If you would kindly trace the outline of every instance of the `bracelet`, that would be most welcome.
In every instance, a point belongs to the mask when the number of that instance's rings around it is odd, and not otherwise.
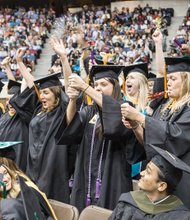
[[[143,121],[138,124],[143,128],[144,128],[145,120],[145,118]]]
[[[89,84],[83,91],[85,94],[86,90],[91,86]]]
[[[136,130],[139,126],[139,123],[137,123],[137,125],[133,127],[131,127],[132,130]]]

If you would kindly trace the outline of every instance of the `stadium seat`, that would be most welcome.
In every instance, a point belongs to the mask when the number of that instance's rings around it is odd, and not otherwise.
[[[54,200],[50,199],[49,201],[53,209],[58,220],[78,220],[79,214],[78,209],[75,207],[71,205],[67,204]]]
[[[89,206],[83,210],[79,217],[79,220],[108,220],[108,219],[112,213],[112,211],[107,209],[102,208],[95,206]]]

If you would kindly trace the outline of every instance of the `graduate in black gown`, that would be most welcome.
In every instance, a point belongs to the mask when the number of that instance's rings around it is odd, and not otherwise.
[[[138,183],[138,186],[142,189],[140,190],[122,194],[114,211],[109,219],[110,220],[127,220],[131,219],[136,220],[144,220],[148,219],[161,220],[176,220],[181,219],[186,220],[190,219],[190,211],[184,206],[182,202],[178,197],[173,195],[173,192],[178,184],[182,176],[183,171],[190,173],[190,167],[174,155],[160,148],[153,146],[148,146],[153,149],[155,154],[151,160],[147,165],[145,170],[141,172],[141,178]]]
[[[0,119],[0,141],[23,141],[22,148],[20,144],[20,146],[16,148],[16,162],[19,167],[24,171],[26,170],[26,165],[28,146],[28,126],[30,121],[33,114],[33,107],[38,99],[34,97],[35,91],[30,91],[30,88],[22,89],[24,91],[21,91],[21,83],[17,82],[14,77],[11,71],[9,63],[9,57],[7,57],[3,60],[2,64],[5,68],[5,70],[9,79],[8,86],[8,98],[7,105],[8,111],[3,114]],[[17,50],[16,59],[21,59],[24,54]],[[22,72],[27,70],[23,63],[23,68]],[[29,95],[26,94],[29,93]]]
[[[69,167],[73,165],[74,161],[70,160],[70,153],[73,148],[69,149],[65,146],[57,146],[55,143],[54,136],[59,122],[64,115],[67,103],[67,98],[62,89],[62,85],[57,76],[53,75],[35,81],[36,85],[34,83],[34,77],[27,71],[22,59],[24,52],[23,48],[19,48],[17,62],[21,71],[21,73],[29,88],[17,96],[11,103],[15,109],[21,107],[23,118],[32,118],[29,125],[29,131],[27,137],[29,138],[26,173],[33,180],[40,190],[46,193],[47,197],[67,203],[69,202],[69,180],[70,172]],[[65,88],[67,83],[66,79],[68,74],[66,66],[69,63],[64,62],[65,54],[63,43],[58,40],[53,40],[53,47],[57,48],[56,50],[59,54],[62,62],[66,64],[64,69],[66,73],[64,74],[65,78]],[[37,87],[37,86],[39,86],[39,91]]]
[[[1,186],[0,201],[0,213],[1,219],[5,219],[9,220],[13,219],[18,220],[23,219],[21,220],[28,219],[26,220],[40,219],[44,220],[46,219],[50,220],[57,219],[52,208],[51,207],[44,193],[41,192],[38,188],[17,166],[13,161],[16,157],[15,150],[14,152],[13,146],[18,147],[18,142],[0,142],[0,182]]]
[[[67,98],[61,88],[61,84],[57,76],[58,75],[51,75],[35,81],[39,86],[41,104],[35,111],[34,117],[32,119],[29,126],[29,147],[27,165],[27,174],[43,192],[45,192],[48,198],[54,199],[60,201],[68,203],[69,201],[69,163],[73,163],[69,158],[69,154],[68,150],[73,150],[65,146],[58,146],[55,142],[55,138],[54,138],[56,130],[60,121],[64,115],[66,109],[67,103]]]
[[[140,126],[134,131],[136,135],[142,143],[144,142],[146,152],[148,148],[146,144],[158,144],[165,149],[177,156],[189,165],[190,165],[190,137],[189,133],[190,125],[190,109],[189,105],[190,95],[190,62],[189,58],[166,58],[167,72],[167,89],[168,99],[162,99],[159,106],[151,117],[145,117],[130,106],[124,103],[121,108],[122,115],[127,119],[134,121]],[[190,208],[189,198],[190,196],[189,188],[190,188],[189,174],[184,173],[182,179],[177,188],[176,193],[188,208]]]
[[[70,99],[67,109],[67,114],[61,124],[56,137],[58,144],[79,144],[75,166],[73,187],[71,195],[71,204],[76,206],[81,211],[87,206],[91,204],[95,204],[102,207],[113,209],[116,204],[116,202],[122,192],[126,192],[132,190],[131,173],[131,167],[126,159],[127,151],[125,143],[126,138],[122,138],[122,133],[120,127],[121,124],[123,129],[125,128],[119,120],[115,119],[113,115],[108,115],[104,109],[104,99],[108,99],[107,103],[111,98],[111,102],[116,102],[121,101],[121,93],[120,86],[118,82],[118,75],[123,67],[117,66],[98,65],[92,67],[90,79],[94,81],[94,88],[85,83],[79,76],[73,75],[69,77],[69,82],[68,95]],[[86,107],[79,112],[76,111],[76,106],[77,90],[83,91],[93,99],[94,101],[93,105]],[[107,104],[107,108],[112,107]],[[116,135],[114,130],[118,132]],[[118,123],[119,127],[116,129]]]

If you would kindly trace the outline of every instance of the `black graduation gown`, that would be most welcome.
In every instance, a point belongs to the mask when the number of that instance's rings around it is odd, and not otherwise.
[[[1,116],[0,121],[0,141],[23,141],[23,143],[19,144],[14,147],[13,147],[16,153],[16,163],[19,167],[21,169],[24,171],[26,170],[27,153],[28,149],[28,126],[34,112],[34,106],[35,106],[37,102],[37,98],[33,89],[27,89],[22,92],[22,93],[11,98],[10,103],[16,111],[16,113],[14,116],[10,116],[8,112],[5,113]]]
[[[132,189],[131,176],[131,167],[128,163],[126,157],[126,149],[125,142],[119,134],[115,135],[114,126],[116,130],[120,129],[121,122],[118,129],[111,114],[109,119],[104,121],[104,106],[102,112],[99,113],[97,106],[94,105],[85,107],[82,111],[76,113],[71,123],[67,127],[65,118],[59,128],[56,138],[59,144],[80,144],[77,152],[77,156],[75,165],[74,180],[71,196],[71,204],[77,207],[81,212],[86,206],[86,198],[88,190],[89,178],[89,167],[92,135],[95,124],[94,119],[96,114],[100,113],[100,118],[96,130],[94,145],[92,156],[91,184],[90,185],[91,204],[95,204],[99,206],[113,210],[119,197],[122,192],[127,192]],[[96,190],[96,179],[98,175],[98,170],[103,144],[103,140],[105,140],[102,163],[101,170],[102,183],[99,200],[95,198]],[[111,131],[108,135],[105,132],[104,127],[110,127]],[[113,141],[111,138],[113,135]],[[103,137],[102,134],[102,129],[103,131]],[[100,125],[103,124],[103,127]]]
[[[189,220],[190,218],[190,211],[184,206],[178,202],[178,198],[172,196],[160,203],[156,205],[152,203],[145,197],[144,192],[138,191],[134,191],[136,192],[133,192],[122,194],[116,207],[114,211],[110,217],[109,220],[147,220],[151,219],[156,220],[180,220],[178,219]]]
[[[145,139],[147,156],[151,158],[151,152],[148,146],[149,143],[157,145],[162,148],[172,153],[177,156],[189,165],[190,165],[190,132],[189,134],[190,128],[190,107],[183,105],[180,110],[176,112],[172,115],[167,115],[163,116],[161,112],[162,105],[155,111],[152,117],[146,117],[145,126]],[[189,200],[190,196],[190,174],[184,173],[182,179],[179,184],[177,188],[176,193],[178,196],[188,208],[190,208],[190,204]]]
[[[133,164],[137,162],[139,162],[147,158],[145,153],[144,146],[140,144],[136,138],[132,129],[129,129],[124,126],[122,122],[121,107],[121,103],[125,102],[123,101],[119,102],[111,97],[112,96],[105,96],[104,94],[103,98],[102,119],[103,126],[104,132],[104,136],[113,140],[115,139],[118,140],[122,140],[123,144],[125,144],[125,154],[127,160],[129,164]],[[129,102],[127,102],[131,105],[133,104]]]
[[[48,199],[54,199],[62,202],[69,203],[69,187],[70,165],[74,162],[69,159],[69,152],[73,149],[63,145],[61,146],[56,145],[54,136],[56,132],[57,127],[65,112],[67,102],[62,100],[61,104],[52,111],[47,113],[47,112],[36,114],[30,123],[29,128],[29,145],[27,165],[27,169],[26,173],[39,188],[42,191],[47,195]]]
[[[6,220],[31,220],[35,219],[46,220],[53,220],[53,217],[51,211],[48,206],[46,202],[42,196],[38,191],[33,188],[28,186],[25,182],[24,178],[20,177],[19,176],[21,191],[17,198],[11,199],[13,198],[2,199],[0,203],[0,215],[1,219]]]
[[[5,220],[13,220],[11,219],[18,220],[27,220],[26,217],[23,205],[21,198],[16,198],[18,199],[3,199],[0,203],[0,219]]]

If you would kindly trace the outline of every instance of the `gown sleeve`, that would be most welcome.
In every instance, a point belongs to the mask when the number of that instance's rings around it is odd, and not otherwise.
[[[146,145],[149,144],[153,144],[158,145],[164,149],[167,150],[172,153],[179,157],[180,157],[187,153],[190,149],[189,145],[190,139],[189,131],[190,127],[190,108],[187,106],[183,106],[180,112],[174,116],[172,120],[168,121],[164,121],[157,119],[155,119],[153,115],[153,117],[149,117],[147,116],[145,120],[145,139]]]
[[[103,130],[103,132],[105,137],[110,139],[113,140],[118,140],[122,137],[126,136],[129,133],[131,133],[130,129],[127,129],[122,122],[121,108],[120,105],[122,104],[110,96],[107,96],[103,95],[102,117],[102,118]]]
[[[65,112],[67,106],[69,101],[69,99],[65,92],[61,91],[61,98],[60,105],[63,111]]]
[[[66,117],[66,113],[59,125],[55,136],[56,144],[60,145],[69,144],[80,144],[81,141],[84,134],[84,131],[88,113],[88,107],[86,107],[81,111],[76,113],[73,119],[69,125],[67,127]]]
[[[16,199],[8,198],[10,199],[5,199],[1,200],[0,205],[0,219],[12,219],[17,220],[26,219],[26,217],[24,209],[22,200],[18,198]]]
[[[39,103],[39,101],[35,91],[34,88],[28,89],[30,88],[26,88],[23,92],[19,94],[12,97],[10,101],[10,103],[16,111],[17,113],[24,122],[25,120],[28,124],[29,123],[33,115],[34,111]]]
[[[132,164],[145,159],[146,157],[145,153],[144,146],[139,143],[136,138],[132,130],[125,127],[122,122],[121,110],[120,106],[120,102],[109,96],[103,96],[102,118],[103,130],[103,136],[107,138],[114,141],[117,141],[125,146],[126,158],[129,163]]]

